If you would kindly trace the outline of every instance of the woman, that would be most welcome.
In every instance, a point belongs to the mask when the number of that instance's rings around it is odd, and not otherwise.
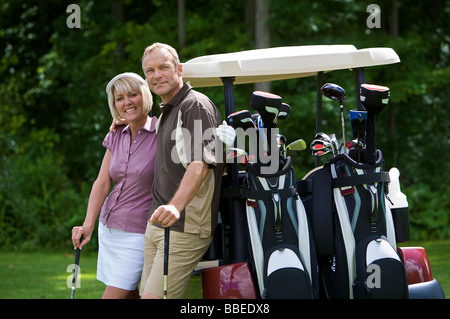
[[[140,280],[144,261],[143,253],[145,228],[147,224],[149,207],[152,200],[151,187],[154,175],[154,161],[156,150],[156,134],[155,130],[156,118],[148,116],[152,106],[152,97],[147,84],[143,78],[134,73],[123,73],[113,78],[109,83],[106,88],[110,110],[114,120],[121,119],[128,122],[128,126],[118,126],[115,132],[108,133],[104,140],[103,144],[106,150],[98,176],[92,187],[85,220],[82,226],[75,226],[72,231],[72,240],[75,248],[84,246],[90,241],[94,226],[100,212],[98,233],[99,241],[99,247],[97,271],[97,279],[105,283],[106,287],[103,298],[139,298],[139,293],[137,287]],[[112,183],[114,187],[110,193]]]

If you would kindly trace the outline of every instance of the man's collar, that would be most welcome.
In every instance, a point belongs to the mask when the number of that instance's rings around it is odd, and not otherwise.
[[[162,103],[160,103],[161,112],[168,112],[173,106],[177,106],[185,96],[192,88],[189,81],[183,84],[183,85],[173,98],[167,103],[166,104]]]
[[[139,129],[143,129],[148,131],[151,132],[155,131],[156,119],[152,118],[148,116],[147,119],[146,123]],[[130,130],[130,126],[129,124],[125,126],[122,132],[122,133],[129,132]]]

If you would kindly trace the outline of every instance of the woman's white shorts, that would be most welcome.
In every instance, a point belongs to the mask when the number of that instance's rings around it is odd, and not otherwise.
[[[144,262],[143,252],[144,244],[144,234],[135,233],[107,227],[99,222],[98,234],[99,250],[98,254],[97,275],[97,279],[106,285],[130,291],[136,290],[140,281]]]

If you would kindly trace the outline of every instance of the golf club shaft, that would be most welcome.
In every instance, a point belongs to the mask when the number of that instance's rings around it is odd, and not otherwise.
[[[340,105],[341,117],[342,132],[343,144],[343,153],[346,153],[346,149],[345,144],[346,143],[345,136],[345,127],[343,111],[343,104]]]
[[[164,255],[163,280],[163,299],[167,299],[168,278],[168,270],[169,250],[170,229],[169,227],[168,227],[164,229]]]
[[[75,259],[75,264],[73,273],[72,286],[71,295],[71,299],[74,299],[75,292],[77,280],[77,278],[79,270],[79,263],[81,250],[78,246],[78,248],[76,248]]]

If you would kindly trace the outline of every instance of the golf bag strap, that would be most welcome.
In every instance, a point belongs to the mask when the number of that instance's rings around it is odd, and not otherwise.
[[[332,179],[333,188],[338,188],[348,186],[360,185],[365,184],[372,184],[381,182],[390,183],[389,172],[380,172],[378,173],[369,173],[361,175],[348,176],[336,178]]]
[[[248,198],[258,200],[272,200],[273,196],[273,194],[278,193],[280,199],[292,198],[292,197],[296,196],[296,188],[293,186],[290,187],[285,189],[273,190],[256,190],[247,188],[245,192],[245,197]]]
[[[313,192],[313,180],[311,179],[303,179],[305,180],[300,180],[296,181],[296,186],[299,194],[302,195],[307,195]]]
[[[285,189],[273,190],[256,190],[248,188],[246,185],[241,186],[234,186],[229,188],[223,189],[221,194],[223,198],[231,197],[238,198],[248,198],[258,200],[271,200],[274,193],[278,193],[280,199],[292,198],[296,196],[296,188],[293,186]]]
[[[242,198],[243,196],[243,186],[230,186],[232,187],[222,188],[221,193],[221,198]]]

